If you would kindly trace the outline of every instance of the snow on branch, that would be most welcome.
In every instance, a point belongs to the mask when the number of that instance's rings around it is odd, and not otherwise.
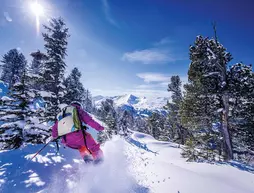
[[[3,101],[13,101],[13,99],[9,97],[5,96],[4,96],[0,99]]]

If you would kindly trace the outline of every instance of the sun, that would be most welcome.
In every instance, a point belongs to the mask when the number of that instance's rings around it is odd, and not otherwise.
[[[43,17],[45,12],[44,7],[36,1],[30,4],[30,8],[32,12],[35,16],[36,21],[36,25],[37,35],[39,34],[40,30],[40,17]]]
[[[36,1],[37,2],[33,2],[30,6],[31,10],[36,16],[37,17],[44,15],[44,10],[43,6]]]

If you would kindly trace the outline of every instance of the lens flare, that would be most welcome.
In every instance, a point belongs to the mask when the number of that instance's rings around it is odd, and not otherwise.
[[[43,15],[44,13],[44,9],[42,5],[37,2],[33,2],[30,7],[32,12],[38,17]]]
[[[38,34],[39,34],[40,28],[40,16],[43,16],[44,14],[44,10],[43,6],[36,1],[37,2],[33,2],[30,6],[31,11],[32,11],[36,18],[36,29]]]

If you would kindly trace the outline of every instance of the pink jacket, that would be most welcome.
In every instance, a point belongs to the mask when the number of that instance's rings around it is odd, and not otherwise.
[[[73,132],[66,135],[65,139],[63,137],[62,139],[62,143],[65,144],[65,145],[75,149],[79,149],[80,147],[85,145],[82,131],[81,130],[79,131]],[[95,129],[95,130],[100,131],[104,130],[104,129],[100,124],[93,120],[91,116],[78,106],[74,105],[72,106],[75,106],[77,108],[80,120],[89,126]],[[58,136],[58,121],[56,121],[56,122],[52,129],[52,136],[53,138],[57,138]],[[64,140],[66,139],[66,141]]]

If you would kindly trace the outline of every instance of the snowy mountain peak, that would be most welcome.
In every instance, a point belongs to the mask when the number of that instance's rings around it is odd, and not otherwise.
[[[99,108],[103,100],[104,101],[107,99],[112,99],[114,102],[115,106],[120,108],[122,109],[131,110],[134,114],[143,115],[149,115],[153,112],[156,111],[161,112],[165,112],[164,108],[163,108],[167,103],[168,98],[164,97],[144,97],[146,96],[139,97],[132,94],[125,94],[125,95],[110,97],[97,96],[93,98],[96,106]]]
[[[94,101],[98,101],[104,99],[105,97],[101,95],[98,95],[94,97],[93,98]]]
[[[115,101],[115,103],[118,105],[126,104],[130,105],[134,105],[140,102],[140,98],[138,98],[138,97],[131,94],[125,94],[127,95],[119,96]]]

